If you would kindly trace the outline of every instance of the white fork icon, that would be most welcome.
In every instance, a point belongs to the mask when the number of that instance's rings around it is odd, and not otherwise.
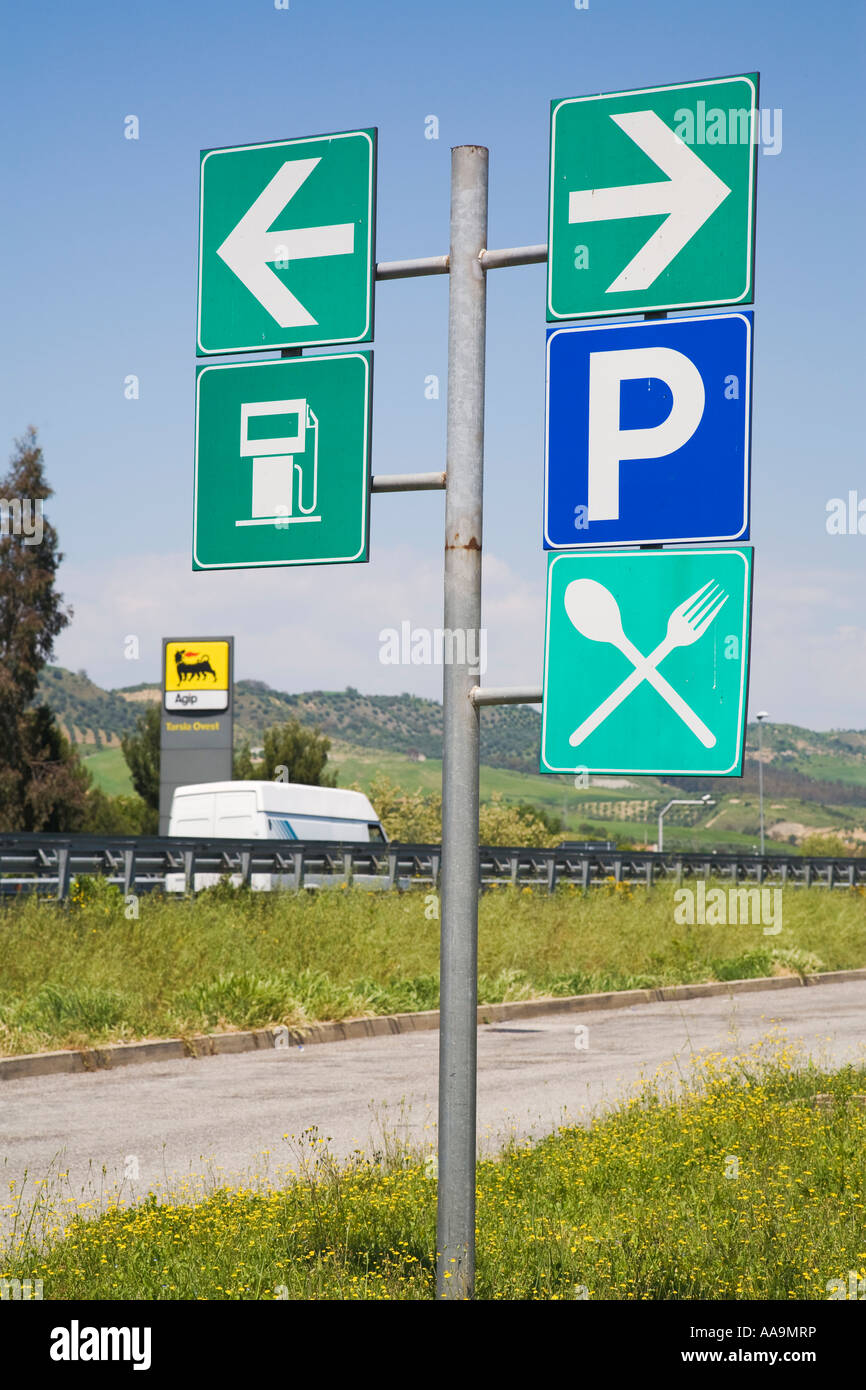
[[[705,633],[727,600],[727,594],[714,581],[710,581],[675,608],[670,614],[664,639],[648,656],[643,656],[624,634],[619,608],[614,595],[596,580],[580,579],[568,585],[563,599],[570,621],[582,635],[594,641],[604,641],[616,646],[633,663],[634,669],[607,698],[570,736],[570,745],[577,746],[605,720],[642,681],[648,680],[707,748],[716,744],[716,736],[656,669],[663,659],[676,648],[693,644]]]

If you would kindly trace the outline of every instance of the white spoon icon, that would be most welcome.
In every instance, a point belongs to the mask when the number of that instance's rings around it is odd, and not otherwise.
[[[669,683],[628,638],[624,632],[620,610],[615,596],[603,585],[592,579],[585,578],[572,581],[567,587],[564,596],[564,605],[569,618],[576,630],[588,640],[607,643],[616,647],[641,673],[635,685],[646,679],[706,747],[714,747],[717,738]],[[582,741],[611,711],[614,705],[607,700],[580,727],[569,741],[574,745]]]

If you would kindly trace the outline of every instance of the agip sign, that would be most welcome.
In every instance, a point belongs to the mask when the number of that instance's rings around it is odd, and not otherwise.
[[[163,639],[163,682],[160,745],[160,834],[167,835],[173,794],[176,786],[232,780],[233,721],[232,700],[233,663],[233,638],[228,638]]]
[[[164,706],[166,711],[181,711],[191,713],[199,711],[227,711],[229,703],[230,670],[229,643],[225,640],[188,640],[184,641],[169,641],[165,643]]]

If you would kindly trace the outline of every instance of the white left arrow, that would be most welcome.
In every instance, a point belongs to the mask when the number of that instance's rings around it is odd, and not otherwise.
[[[646,290],[673,260],[730,193],[731,189],[651,110],[616,114],[610,117],[649,158],[668,176],[667,181],[569,192],[569,223],[579,223],[666,214],[666,219],[608,288],[607,293]]]
[[[280,231],[269,231],[270,226],[283,211],[320,161],[320,157],[284,163],[216,251],[219,256],[281,327],[290,328],[315,325],[317,321],[270,267],[269,262],[350,254],[354,251],[354,223],[347,223]]]

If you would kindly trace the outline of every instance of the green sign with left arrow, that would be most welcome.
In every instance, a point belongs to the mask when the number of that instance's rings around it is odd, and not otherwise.
[[[375,230],[376,130],[372,129],[202,152],[201,164],[197,351],[202,355],[366,341],[372,337]]]

